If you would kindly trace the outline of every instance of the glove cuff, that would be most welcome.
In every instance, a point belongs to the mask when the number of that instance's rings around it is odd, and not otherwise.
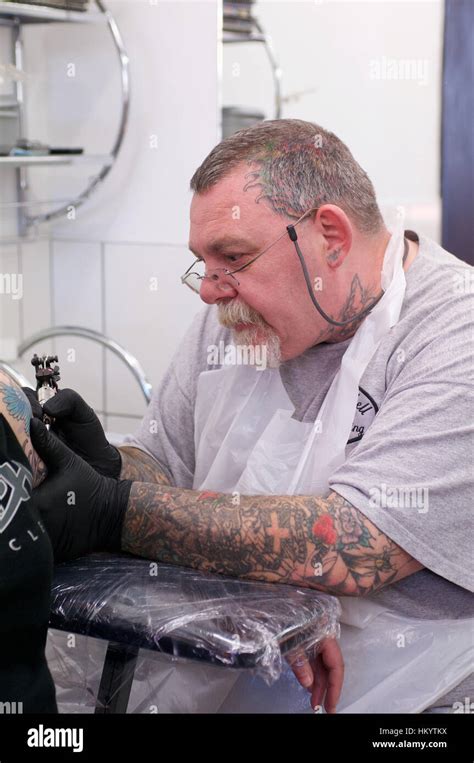
[[[122,529],[126,510],[127,510],[132,483],[132,480],[121,480],[117,481],[110,479],[110,498],[103,510],[100,535],[102,539],[101,548],[110,551],[117,552],[121,552],[121,541]]]
[[[114,453],[114,457],[116,457],[116,462],[113,467],[113,472],[115,473],[109,475],[119,480],[122,469],[122,457],[119,449],[115,446],[109,443],[109,447],[113,449]]]

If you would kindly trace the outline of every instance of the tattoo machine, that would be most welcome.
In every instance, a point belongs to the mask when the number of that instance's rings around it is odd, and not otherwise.
[[[36,389],[38,400],[41,406],[55,395],[58,390],[58,385],[57,383],[60,379],[60,370],[58,364],[53,367],[50,364],[58,362],[58,357],[45,355],[40,357],[35,353],[31,361],[36,370],[35,374],[36,380]],[[53,422],[45,413],[43,420],[48,429]]]

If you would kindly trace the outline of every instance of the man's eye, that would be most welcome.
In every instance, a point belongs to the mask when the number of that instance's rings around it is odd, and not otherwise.
[[[238,262],[244,255],[238,254],[228,254],[230,255],[226,255],[225,258],[226,260],[232,263]]]

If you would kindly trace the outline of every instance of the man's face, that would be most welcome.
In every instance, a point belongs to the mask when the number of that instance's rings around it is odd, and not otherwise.
[[[218,304],[220,322],[233,328],[235,344],[275,344],[276,337],[279,342],[282,360],[293,358],[327,336],[328,326],[319,316],[310,300],[303,274],[294,246],[285,231],[285,227],[296,220],[277,215],[266,201],[257,202],[259,187],[243,190],[248,180],[248,167],[242,166],[203,194],[194,194],[190,215],[190,249],[203,259],[208,273],[215,269],[224,268],[232,271],[242,266],[284,233],[281,239],[248,268],[221,282],[204,279],[201,283],[200,299],[209,304]],[[316,264],[323,246],[323,237],[317,225],[310,219],[305,219],[297,228],[299,241],[311,278],[315,278]]]

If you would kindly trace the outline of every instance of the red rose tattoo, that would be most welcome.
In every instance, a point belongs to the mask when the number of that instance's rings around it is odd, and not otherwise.
[[[330,546],[335,544],[337,539],[337,532],[334,526],[333,518],[328,514],[324,514],[314,523],[312,531],[315,539],[326,546]]]

